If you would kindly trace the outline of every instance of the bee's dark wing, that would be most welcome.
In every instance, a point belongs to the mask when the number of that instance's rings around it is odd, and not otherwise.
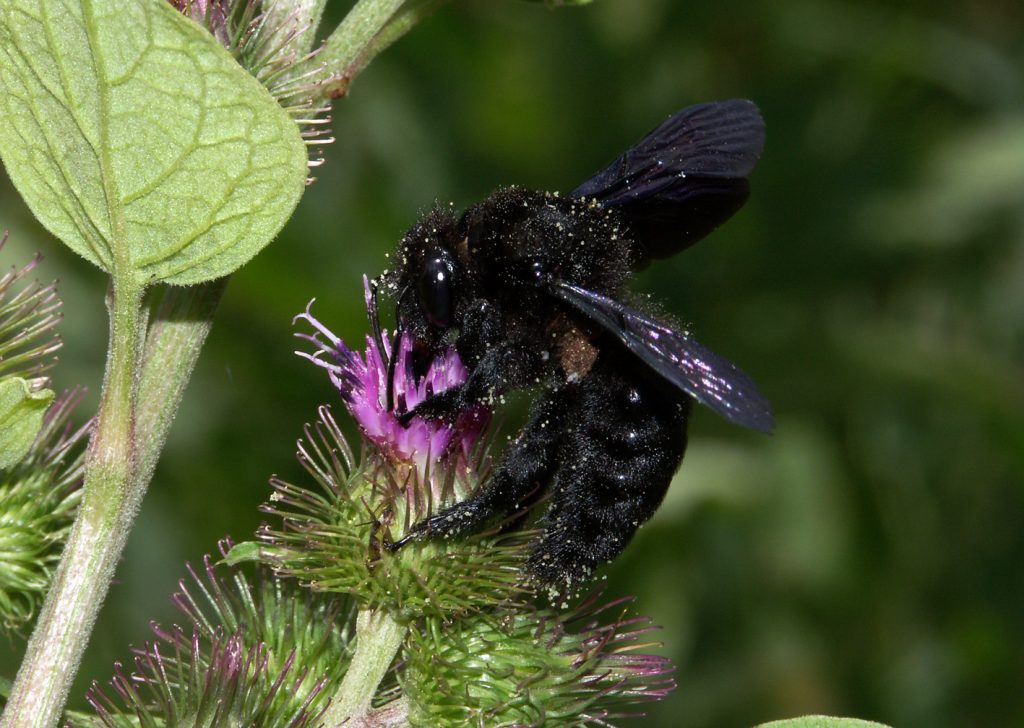
[[[774,420],[769,403],[746,374],[729,361],[709,350],[684,333],[678,332],[615,300],[563,281],[555,281],[550,284],[552,294],[568,303],[620,340],[628,349],[670,383],[727,419],[737,424],[763,432],[772,432]]]
[[[603,170],[572,191],[571,197],[595,199],[604,205],[618,208],[626,218],[642,249],[637,251],[640,262],[672,255],[707,235],[736,212],[747,199],[749,188],[746,177],[752,170],[764,146],[764,123],[756,104],[746,100],[734,99],[689,107],[674,114]]]

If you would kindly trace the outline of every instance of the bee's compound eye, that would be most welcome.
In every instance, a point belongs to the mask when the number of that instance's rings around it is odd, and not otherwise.
[[[442,254],[432,255],[425,260],[418,284],[419,302],[429,323],[437,328],[447,328],[451,326],[452,318],[452,281],[454,273],[454,265],[449,256]]]

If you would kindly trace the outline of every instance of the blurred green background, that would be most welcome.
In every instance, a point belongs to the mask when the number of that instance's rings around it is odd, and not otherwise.
[[[608,597],[636,593],[638,609],[664,627],[661,638],[678,665],[678,691],[651,711],[647,726],[737,726],[810,712],[856,715],[900,726],[1024,726],[1024,127],[1024,10],[1019,1],[913,2],[598,0],[590,7],[556,10],[512,0],[454,2],[377,60],[336,107],[334,144],[289,226],[271,247],[233,277],[88,654],[76,697],[148,635],[148,620],[177,620],[168,600],[187,560],[197,561],[224,534],[247,539],[258,524],[270,474],[295,476],[294,439],[332,393],[322,372],[294,356],[291,319],[314,296],[317,315],[352,342],[366,331],[359,275],[380,270],[398,237],[435,198],[465,207],[503,183],[568,191],[669,113],[698,101],[744,96],[760,104],[767,122],[767,144],[746,209],[703,244],[640,275],[634,287],[650,292],[690,323],[702,342],[740,364],[772,399],[778,416],[777,433],[768,438],[730,426],[703,409],[693,419],[689,453],[662,509],[607,574]],[[96,405],[106,338],[102,276],[44,234],[5,179],[0,184],[0,227],[12,230],[3,265],[43,250],[42,277],[60,277],[66,317],[56,386],[89,385],[88,411]],[[7,665],[20,643],[1,647]]]

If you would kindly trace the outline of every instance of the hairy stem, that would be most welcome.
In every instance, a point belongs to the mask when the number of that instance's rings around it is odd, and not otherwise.
[[[323,66],[325,77],[321,85],[321,92],[324,97],[337,98],[345,94],[352,80],[366,65],[372,57],[366,51],[373,46],[375,38],[407,0],[359,0],[325,42],[317,61]]]
[[[356,651],[343,680],[323,717],[324,726],[363,726],[371,709],[372,700],[383,678],[402,645],[408,628],[398,623],[385,611],[361,610],[357,616],[356,635]]]
[[[451,0],[410,0],[406,5],[402,7],[380,31],[356,60],[358,70],[362,70],[369,61],[403,36],[424,19]]]
[[[139,384],[137,423],[137,463],[135,479],[144,482],[149,481],[197,360],[212,324],[213,317],[229,280],[225,278],[190,287],[166,287],[148,331]]]
[[[82,502],[59,565],[32,636],[0,725],[4,728],[50,727],[58,723],[66,698],[106,593],[144,492],[134,480],[136,379],[144,324],[141,288],[125,277],[114,284],[110,300],[110,343],[99,411],[88,450]]]

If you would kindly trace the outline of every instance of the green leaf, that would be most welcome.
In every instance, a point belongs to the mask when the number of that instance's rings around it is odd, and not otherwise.
[[[883,724],[875,722],[851,718],[840,718],[825,716],[805,716],[797,718],[787,719],[761,724],[756,728],[889,728]]]
[[[7,469],[18,463],[26,454],[41,429],[45,412],[55,395],[51,390],[32,391],[27,381],[21,378],[13,377],[0,382],[0,469]]]
[[[244,264],[273,238],[289,217],[304,189],[307,155],[296,125],[256,80],[241,68],[208,32],[179,14],[163,0],[123,0],[113,3],[90,0],[0,0],[0,153],[11,179],[39,220],[70,248],[118,278],[131,277],[136,282],[195,283],[223,276]]]

